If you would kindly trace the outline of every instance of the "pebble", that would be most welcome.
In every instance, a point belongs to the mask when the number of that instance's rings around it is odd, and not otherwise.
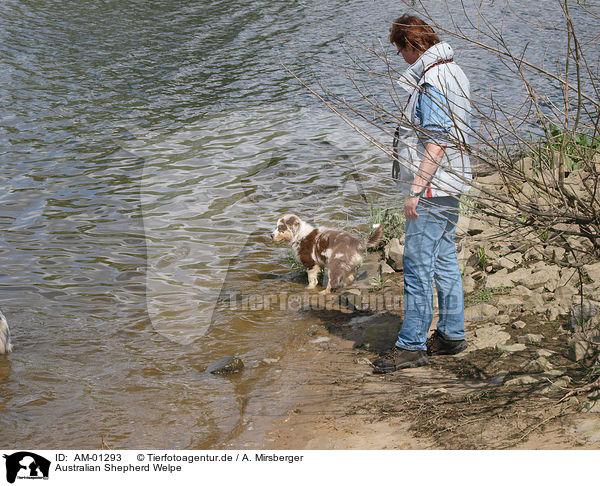
[[[525,327],[526,325],[526,323],[524,321],[520,320],[513,322],[511,327],[514,329],[521,329]]]

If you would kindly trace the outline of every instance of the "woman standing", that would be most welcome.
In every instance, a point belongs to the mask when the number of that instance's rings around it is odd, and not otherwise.
[[[462,283],[454,240],[460,195],[468,190],[471,177],[470,161],[465,151],[467,145],[471,111],[469,82],[464,73],[454,61],[452,48],[446,43],[442,43],[432,28],[418,17],[404,15],[394,21],[389,39],[410,66],[401,77],[400,85],[410,93],[404,116],[408,129],[403,130],[409,134],[403,138],[405,156],[399,162],[406,169],[400,185],[409,190],[405,204],[406,230],[403,262],[405,309],[404,321],[393,350],[390,354],[373,362],[375,373],[385,373],[404,368],[427,365],[428,355],[455,354],[466,348],[464,325],[464,305]],[[427,339],[433,316],[433,281],[438,293],[439,318],[436,331]]]

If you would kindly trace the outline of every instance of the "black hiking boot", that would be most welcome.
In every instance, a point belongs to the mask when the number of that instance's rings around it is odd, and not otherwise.
[[[426,342],[427,350],[427,355],[454,355],[464,350],[467,346],[466,340],[446,340],[441,333],[436,329],[430,338],[428,338]]]
[[[374,368],[373,371],[376,374],[382,374],[392,372],[400,369],[417,367],[426,365],[429,360],[425,352],[421,350],[413,351],[403,349],[395,347],[391,352],[382,358],[378,358],[372,362]]]

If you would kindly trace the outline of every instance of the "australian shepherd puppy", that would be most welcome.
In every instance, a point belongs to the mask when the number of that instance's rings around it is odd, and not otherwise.
[[[350,284],[354,279],[353,270],[362,262],[364,250],[376,246],[383,234],[383,228],[379,225],[374,225],[375,230],[369,240],[364,240],[347,232],[325,228],[316,228],[303,221],[297,216],[293,214],[285,214],[278,220],[276,230],[270,235],[275,242],[290,242],[298,260],[302,263],[308,274],[308,289],[316,288],[319,271],[326,265],[328,269],[328,284],[323,293],[329,293],[332,289]]]
[[[0,311],[0,354],[10,353],[12,349],[10,341],[10,333],[7,321],[3,314]]]

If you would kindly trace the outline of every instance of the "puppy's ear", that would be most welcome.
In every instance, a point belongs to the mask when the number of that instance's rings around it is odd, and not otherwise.
[[[294,234],[298,231],[301,225],[300,219],[295,215],[290,215],[290,216],[286,218],[285,223],[287,227],[291,229]]]

